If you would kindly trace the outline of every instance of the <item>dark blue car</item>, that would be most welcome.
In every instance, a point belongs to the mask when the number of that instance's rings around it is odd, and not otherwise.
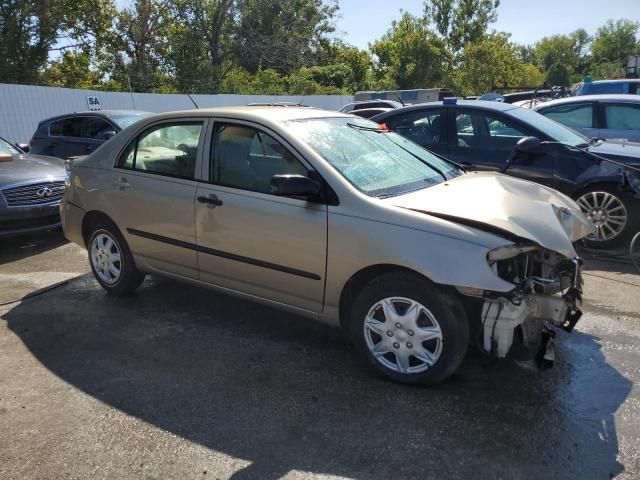
[[[102,111],[83,112],[61,115],[47,119],[40,122],[29,144],[29,152],[33,154],[50,156],[63,159],[90,154],[101,145],[126,127],[147,116],[152,114],[148,112],[125,110],[104,110]]]
[[[462,165],[469,170],[486,170],[499,171],[551,187],[575,199],[594,224],[596,233],[590,237],[591,246],[606,247],[614,245],[640,229],[640,175],[635,168],[640,168],[640,144],[590,140],[570,129],[531,110],[505,103],[474,100],[426,103],[395,110],[372,117],[377,122],[430,150]],[[541,143],[536,149],[527,151],[515,147],[524,137],[536,137]],[[618,162],[602,161],[589,153]],[[622,168],[618,163],[628,164],[631,168]]]

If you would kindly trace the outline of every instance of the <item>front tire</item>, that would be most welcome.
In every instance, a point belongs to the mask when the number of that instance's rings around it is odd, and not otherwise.
[[[368,366],[378,373],[394,381],[413,384],[435,384],[440,383],[455,372],[463,360],[469,346],[469,327],[465,312],[457,298],[441,291],[436,285],[417,275],[406,273],[391,273],[378,277],[367,284],[356,298],[351,308],[350,332],[358,354]]]
[[[614,187],[606,185],[596,185],[581,192],[576,197],[576,201],[585,215],[594,225],[595,233],[588,236],[585,240],[586,245],[592,248],[610,248],[618,245],[631,237],[635,232],[635,228],[638,223],[638,213],[626,198]]]
[[[145,275],[137,269],[132,255],[126,242],[117,227],[110,222],[105,221],[95,226],[92,230],[88,244],[88,252],[90,265],[95,278],[107,292],[117,295],[123,295],[133,291],[144,281]]]

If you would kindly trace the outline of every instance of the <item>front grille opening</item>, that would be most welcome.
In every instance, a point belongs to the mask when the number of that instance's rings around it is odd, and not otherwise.
[[[32,184],[9,188],[2,190],[2,194],[6,201],[8,206],[25,206],[45,204],[59,201],[63,198],[65,186],[63,180],[58,182],[41,182]]]

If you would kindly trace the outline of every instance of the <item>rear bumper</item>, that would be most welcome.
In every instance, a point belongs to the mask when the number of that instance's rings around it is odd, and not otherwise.
[[[86,212],[79,207],[69,202],[63,202],[60,206],[60,217],[65,237],[70,241],[75,243],[85,248],[85,242],[82,233],[82,221]]]
[[[0,208],[0,237],[11,237],[41,231],[51,230],[60,227],[59,203],[49,205],[29,207],[11,208]]]

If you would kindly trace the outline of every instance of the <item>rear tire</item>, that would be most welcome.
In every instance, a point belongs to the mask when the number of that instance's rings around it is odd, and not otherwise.
[[[440,290],[436,285],[421,277],[410,273],[397,272],[383,275],[369,282],[357,296],[351,308],[350,333],[358,353],[365,364],[379,374],[396,382],[427,385],[440,383],[456,371],[465,357],[469,343],[469,324],[464,310],[457,298]]]
[[[106,220],[94,225],[89,238],[88,247],[89,260],[94,277],[107,292],[117,295],[123,295],[133,292],[143,281],[146,275],[137,269],[130,250],[125,240],[117,227],[112,223]]]

